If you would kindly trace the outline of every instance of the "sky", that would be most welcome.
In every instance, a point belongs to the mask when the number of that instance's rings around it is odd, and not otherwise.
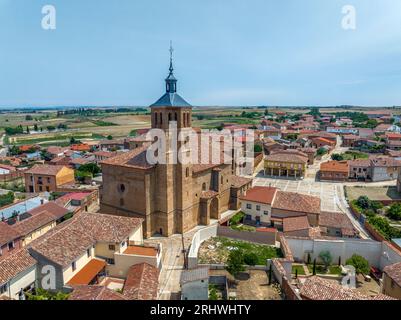
[[[151,0],[0,0],[0,107],[53,106],[147,106],[155,102],[165,91],[164,80],[168,73],[170,40],[173,40],[175,75],[178,79],[178,93],[194,106],[243,106],[250,105],[289,106],[359,105],[368,106],[388,106],[401,105],[401,1],[394,0]],[[56,30],[42,29],[42,7],[49,4],[56,8]],[[342,29],[343,5],[353,5],[356,11],[356,28],[349,30]]]

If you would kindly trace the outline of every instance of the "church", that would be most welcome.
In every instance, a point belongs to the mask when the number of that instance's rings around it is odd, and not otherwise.
[[[152,164],[147,161],[146,155],[149,144],[145,145],[102,162],[103,184],[100,193],[100,212],[110,214],[133,217],[139,217],[144,219],[143,229],[145,238],[158,234],[164,236],[169,236],[186,232],[199,225],[209,225],[211,219],[219,220],[225,211],[240,209],[239,197],[247,190],[252,187],[252,179],[245,178],[235,175],[235,163],[229,164],[224,162],[207,164],[179,163]],[[173,120],[178,132],[192,129],[192,106],[177,93],[177,81],[173,72],[172,49],[171,52],[169,74],[165,80],[166,84],[166,93],[151,106],[151,127],[163,130],[168,140],[170,136],[170,125]],[[186,142],[177,142],[181,144]]]

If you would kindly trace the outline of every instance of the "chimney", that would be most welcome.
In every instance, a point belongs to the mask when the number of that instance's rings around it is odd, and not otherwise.
[[[41,205],[45,204],[44,203],[44,200],[42,198],[40,201]]]

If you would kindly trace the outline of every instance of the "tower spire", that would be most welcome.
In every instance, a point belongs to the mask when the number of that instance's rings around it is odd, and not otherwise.
[[[170,40],[170,50],[169,48],[170,54],[170,66],[169,71],[170,69],[170,74],[172,74],[174,69],[173,66],[173,56],[174,50],[172,44],[172,40]]]
[[[170,41],[170,50],[169,48],[170,54],[170,63],[169,74],[166,80],[166,92],[169,93],[176,93],[176,85],[177,81],[173,74],[174,69],[173,66],[173,54],[174,50],[172,45],[172,41]]]

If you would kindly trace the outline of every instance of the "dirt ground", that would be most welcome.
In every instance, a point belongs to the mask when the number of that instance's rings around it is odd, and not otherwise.
[[[210,273],[212,275],[226,275],[230,281],[229,288],[230,292],[236,292],[236,296],[237,300],[282,300],[279,292],[276,286],[268,286],[268,276],[266,272],[262,270],[249,270],[250,277],[246,280],[235,280],[235,284],[231,283],[234,281],[232,276],[228,272],[224,270],[211,270]]]
[[[397,191],[395,186],[379,187],[370,186],[364,187],[355,187],[345,186],[348,198],[350,200],[358,199],[360,196],[365,195],[369,197],[369,199],[377,201],[394,200],[400,200],[401,198],[400,194]]]

